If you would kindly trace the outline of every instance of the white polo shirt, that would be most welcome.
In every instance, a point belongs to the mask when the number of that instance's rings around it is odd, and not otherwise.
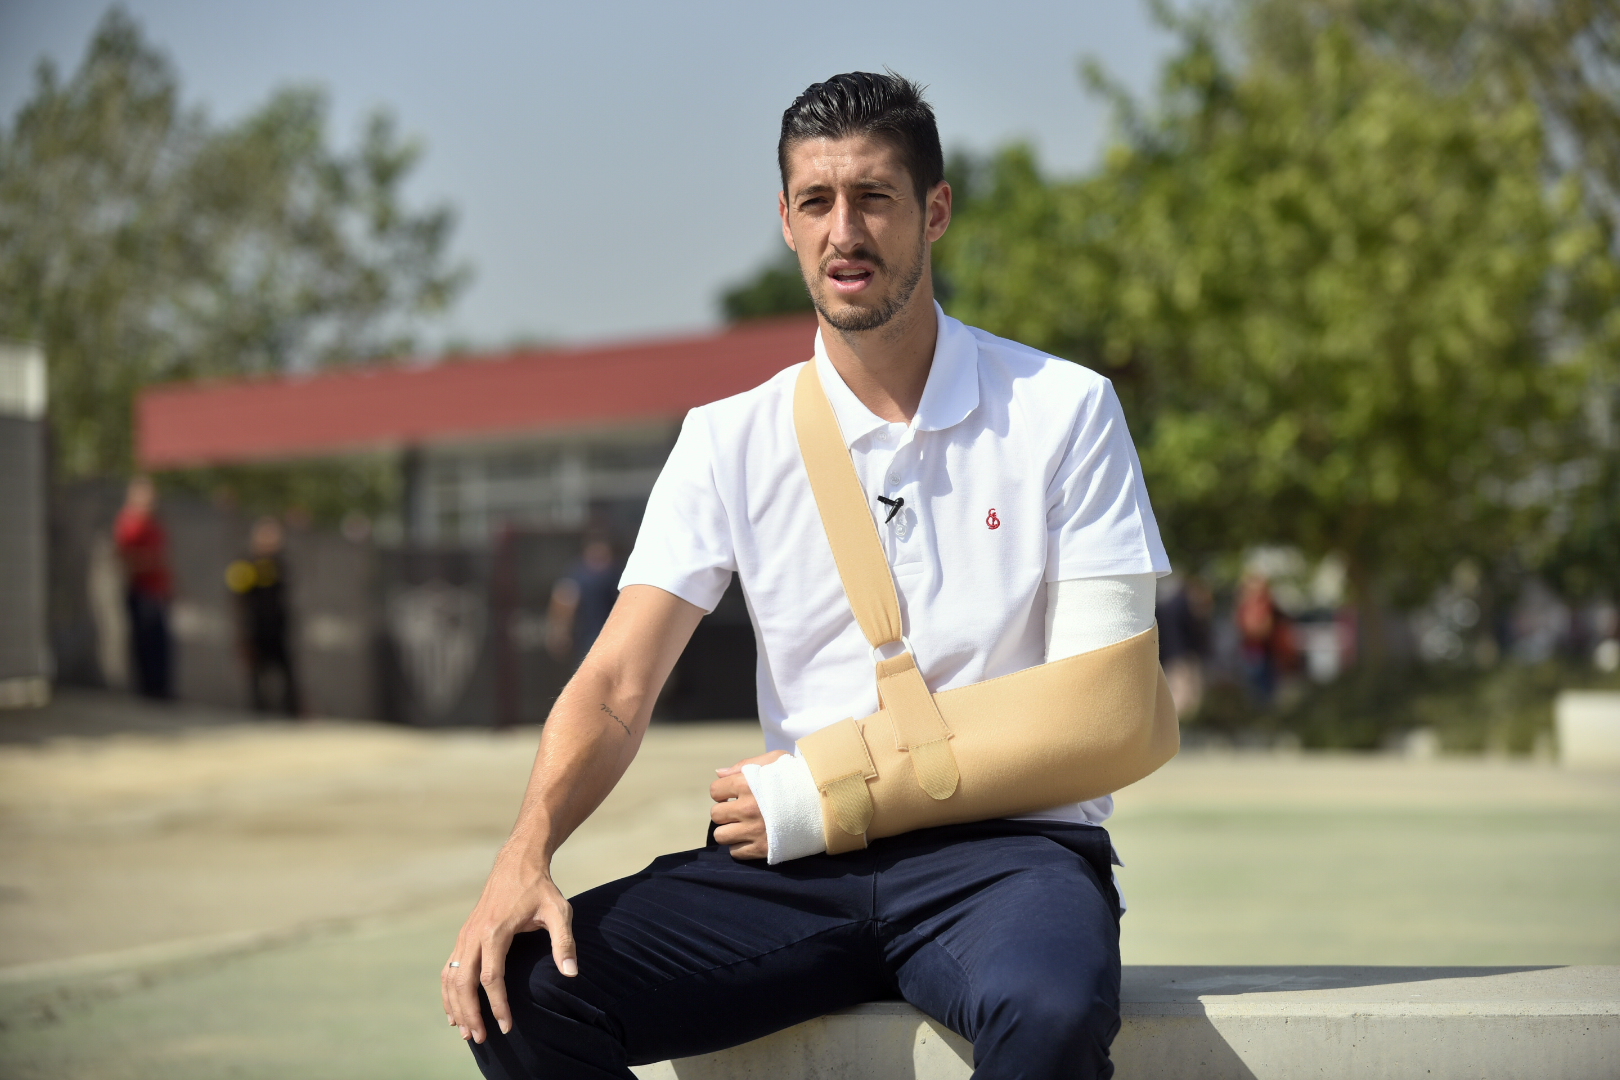
[[[911,424],[889,423],[868,410],[843,383],[816,334],[813,358],[872,506],[897,585],[904,624],[927,685],[936,692],[1011,673],[1043,662],[1047,582],[1069,579],[1170,572],[1138,461],[1113,385],[1089,369],[966,326],[937,307],[938,340],[922,400]],[[879,708],[872,655],[848,605],[799,453],[792,416],[796,364],[753,390],[691,410],[653,491],[620,585],[651,584],[711,611],[737,572],[756,632],[758,702],[767,750],[791,750],[798,739],[840,719],[866,716]],[[1036,817],[1097,822],[1108,815],[1107,799],[1042,812]],[[878,496],[905,501],[891,521]]]

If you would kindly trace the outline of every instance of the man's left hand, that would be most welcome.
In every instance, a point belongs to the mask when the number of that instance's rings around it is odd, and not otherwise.
[[[711,819],[718,826],[714,836],[718,843],[729,846],[731,855],[737,859],[762,859],[768,856],[768,842],[765,823],[754,795],[742,771],[743,766],[750,764],[765,765],[786,755],[786,751],[774,751],[716,771],[719,778],[711,785],[711,796],[716,804],[711,810]]]

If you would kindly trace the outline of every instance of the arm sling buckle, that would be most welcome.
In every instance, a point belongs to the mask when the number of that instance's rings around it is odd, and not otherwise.
[[[864,848],[870,840],[928,827],[1005,817],[1107,795],[1150,774],[1175,755],[1179,747],[1179,723],[1159,661],[1157,626],[1116,644],[936,694],[929,691],[904,634],[897,592],[869,505],[813,360],[802,368],[795,387],[794,418],[799,447],[841,581],[856,620],[874,652],[880,711],[861,719],[847,718],[800,739],[797,745],[820,791],[827,852],[834,854]],[[905,646],[898,655],[883,660],[878,650],[895,643]]]

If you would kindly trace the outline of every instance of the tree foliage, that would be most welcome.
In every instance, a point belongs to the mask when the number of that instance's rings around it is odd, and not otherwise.
[[[1479,64],[1450,66],[1441,79],[1335,0],[1292,5],[1297,32],[1260,18],[1234,47],[1204,18],[1169,18],[1183,40],[1151,110],[1097,80],[1118,105],[1120,140],[1094,174],[1070,182],[1046,179],[1027,150],[1012,148],[978,167],[937,257],[955,288],[950,310],[967,321],[1101,368],[1122,389],[1168,542],[1195,562],[1256,543],[1292,543],[1312,555],[1341,554],[1364,603],[1381,591],[1419,597],[1465,556],[1492,561],[1545,549],[1548,528],[1577,495],[1581,468],[1603,454],[1586,419],[1594,386],[1612,385],[1620,277],[1590,168],[1550,168],[1560,143],[1530,79]]]
[[[1613,223],[1620,212],[1620,7],[1611,0],[1313,0],[1303,5],[1283,0],[1253,0],[1246,6],[1249,34],[1268,56],[1298,56],[1317,29],[1336,23],[1352,27],[1376,49],[1407,61],[1437,83],[1476,82],[1501,99],[1529,98],[1537,105],[1550,136],[1545,163],[1553,175],[1578,174],[1595,211]]]
[[[421,152],[384,113],[372,115],[357,146],[345,151],[330,146],[325,97],[309,87],[284,89],[242,120],[222,125],[182,103],[176,71],[126,14],[114,7],[99,24],[80,67],[64,80],[48,61],[40,63],[32,95],[0,135],[0,335],[39,341],[50,367],[52,428],[60,471],[67,477],[124,472],[131,466],[131,403],[139,387],[160,380],[288,371],[406,351],[418,320],[443,310],[466,278],[445,253],[454,217],[446,207],[409,208],[401,190]]]
[[[747,278],[724,290],[720,298],[721,312],[728,323],[781,315],[812,312],[814,308],[805,285],[796,254],[786,249],[762,266]]]

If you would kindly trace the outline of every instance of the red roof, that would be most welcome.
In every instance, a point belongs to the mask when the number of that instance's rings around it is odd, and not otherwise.
[[[747,390],[813,352],[814,318],[797,316],[743,324],[717,333],[587,348],[523,352],[420,367],[381,365],[300,376],[159,386],[143,390],[136,403],[137,453],[143,468],[160,469],[351,452],[483,435],[678,418],[690,408]]]

